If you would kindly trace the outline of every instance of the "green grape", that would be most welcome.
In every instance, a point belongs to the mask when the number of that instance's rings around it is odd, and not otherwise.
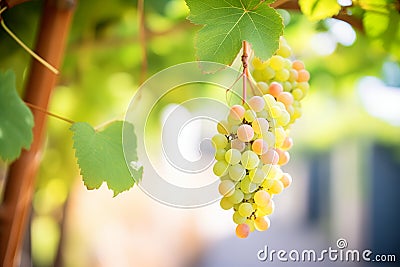
[[[229,164],[234,165],[239,163],[241,159],[241,154],[239,150],[235,149],[229,149],[225,154],[225,159]]]
[[[213,146],[217,149],[221,149],[220,148],[224,149],[228,143],[228,140],[226,136],[222,134],[217,134],[212,137],[212,142]]]
[[[258,118],[264,118],[264,119],[268,117],[269,116],[267,111],[265,109],[261,111],[256,113]]]
[[[233,206],[233,204],[227,197],[223,197],[220,201],[220,205],[222,209],[227,210],[231,209]]]
[[[263,97],[266,103],[266,109],[276,104],[276,100],[275,100],[274,96],[273,96],[270,94],[265,94]],[[271,85],[273,88],[274,84],[279,87],[280,85],[281,87],[281,85],[275,82],[270,85],[269,89],[271,89]],[[279,90],[279,93],[283,91],[284,90]]]
[[[256,168],[249,172],[249,177],[252,183],[258,184],[262,183],[262,181],[266,178],[266,174],[262,169]]]
[[[237,211],[236,210],[233,214],[232,218],[233,218],[234,223],[239,224],[245,223],[246,221],[246,217],[244,217]]]
[[[214,174],[220,177],[226,175],[229,167],[228,163],[223,160],[219,160],[221,161],[218,161],[214,164],[213,169]]]
[[[256,119],[257,115],[255,111],[253,110],[246,110],[244,115],[244,119],[248,122],[252,122]]]
[[[252,151],[248,151],[250,150],[243,152],[241,157],[241,161],[244,168],[249,170],[253,169],[258,166],[259,162],[259,158],[257,154]]]
[[[279,105],[275,104],[276,105],[271,106],[269,110],[268,110],[269,112],[269,116],[270,114],[271,118],[277,118],[281,115],[282,111],[282,109]]]
[[[225,135],[229,135],[228,128],[229,130],[228,123],[227,121],[220,121],[217,125],[217,129],[218,133]]]
[[[257,87],[259,90],[263,95],[268,93],[269,87],[265,82],[258,82],[257,85]]]
[[[283,82],[282,84],[284,91],[289,92],[292,90],[292,83],[288,81]]]
[[[248,194],[254,192],[257,188],[258,186],[254,183],[251,182],[249,177],[248,176],[244,176],[246,177],[242,179],[240,183],[240,187],[243,192],[243,193]]]
[[[299,100],[303,99],[304,95],[303,91],[301,89],[297,88],[295,89],[291,92],[293,96],[294,100]]]
[[[249,226],[250,230],[250,232],[253,232],[255,230],[254,221],[250,219],[247,219],[245,223],[246,224]]]
[[[225,175],[220,177],[220,181],[229,180],[230,180],[229,174],[227,174]]]
[[[275,135],[271,132],[265,132],[267,133],[263,133],[262,137],[265,142],[268,146],[269,147],[274,147],[275,143]]]
[[[244,194],[244,199],[246,200],[250,200],[253,196],[253,194],[251,193],[248,193]]]
[[[221,161],[219,160],[223,160],[225,159],[225,155],[226,151],[225,149],[217,149],[215,153],[215,159]]]
[[[276,120],[278,124],[282,126],[286,126],[290,121],[290,114],[285,110],[283,110],[281,116],[276,119],[278,120]]]
[[[227,197],[231,196],[234,192],[235,188],[235,183],[233,181],[229,180],[224,180],[220,182],[219,186],[219,190],[220,194],[226,197]]]
[[[283,82],[288,80],[290,76],[290,72],[286,69],[284,68],[280,70],[276,72],[276,73],[275,77],[277,81]]]
[[[261,134],[269,130],[269,125],[268,120],[267,120],[263,118],[256,118],[252,123],[252,127],[255,133],[257,134]]]
[[[231,133],[236,133],[239,127],[239,125],[228,125],[231,127],[229,128]]]
[[[227,120],[229,125],[233,126],[240,125],[242,121],[243,120],[239,120],[234,117],[233,117],[229,115]]]
[[[230,178],[234,181],[238,181],[242,179],[245,176],[246,172],[245,168],[240,164],[237,164],[229,166],[228,171]]]
[[[227,198],[231,203],[236,204],[240,203],[243,200],[244,196],[243,192],[241,190],[237,189],[235,189],[234,193],[230,196]]]
[[[239,206],[238,211],[240,215],[244,217],[248,217],[252,214],[253,210],[252,204],[245,202],[246,203],[241,203]]]

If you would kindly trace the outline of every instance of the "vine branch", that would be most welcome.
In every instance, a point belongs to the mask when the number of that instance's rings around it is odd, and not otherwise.
[[[243,67],[243,92],[242,97],[243,97],[242,101],[243,105],[246,101],[247,95],[247,86],[248,68],[248,46],[247,41],[244,40],[242,44],[242,50],[243,50],[241,58],[242,63]]]
[[[353,26],[356,29],[364,33],[364,29],[363,25],[362,20],[347,13],[347,9],[346,7],[342,7],[338,14],[332,17],[333,18],[346,22]],[[270,6],[277,9],[284,9],[290,11],[301,11],[298,1],[299,0],[277,0],[277,1],[271,4]]]
[[[137,7],[138,16],[139,24],[138,22],[139,28],[139,40],[141,48],[142,54],[141,65],[140,80],[140,84],[144,82],[146,78],[147,68],[148,63],[147,60],[147,56],[146,35],[145,23],[144,4],[144,0],[138,0]]]

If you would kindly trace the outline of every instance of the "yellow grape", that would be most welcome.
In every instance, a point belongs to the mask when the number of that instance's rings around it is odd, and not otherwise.
[[[290,174],[288,173],[284,173],[282,177],[281,176],[280,180],[282,183],[285,189],[286,188],[290,186],[292,182],[292,178]]]
[[[254,195],[254,200],[258,207],[259,206],[266,206],[268,205],[270,200],[271,200],[271,196],[270,195],[267,191],[263,190],[258,190]]]
[[[217,125],[217,129],[218,133],[225,135],[229,134],[228,128],[229,130],[228,123],[227,121],[220,121]]]
[[[269,127],[269,125],[268,120],[267,120],[263,118],[256,118],[252,123],[252,127],[255,133],[257,134],[261,134],[268,131]]]
[[[304,69],[304,67],[305,67],[303,62],[299,60],[294,60],[292,63],[292,68],[298,71]]]
[[[256,228],[259,231],[266,231],[270,226],[270,219],[267,217],[257,217],[254,221],[255,230]]]
[[[273,55],[269,60],[269,63],[272,69],[275,69],[273,70],[278,71],[284,68],[284,61],[282,57],[277,55]]]
[[[231,209],[233,206],[233,204],[228,198],[224,197],[220,200],[220,205],[222,209],[227,210]]]
[[[273,184],[272,185],[268,190],[269,193],[274,195],[277,194],[281,193],[283,191],[284,187],[283,183],[279,180],[273,180]]]

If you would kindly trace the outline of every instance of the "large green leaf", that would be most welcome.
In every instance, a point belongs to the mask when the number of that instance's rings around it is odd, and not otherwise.
[[[30,110],[21,99],[18,94],[15,87],[15,75],[13,71],[10,70],[4,73],[0,71],[0,156],[3,160],[12,161],[19,157],[22,148],[29,149],[30,146],[33,140],[33,135],[32,130],[34,123],[32,114]]]
[[[236,0],[228,1],[204,0],[200,1],[196,0],[185,0],[190,10],[189,18],[193,23],[205,26],[198,32],[196,40],[197,57],[199,60],[219,62],[225,64],[231,64],[241,48],[244,40],[248,41],[251,45],[257,56],[265,60],[269,58],[277,49],[279,44],[279,38],[283,32],[283,24],[281,16],[272,8],[267,4],[273,1]]]
[[[299,0],[299,4],[302,12],[311,20],[320,20],[331,17],[338,14],[341,9],[341,6],[339,5],[337,0]]]
[[[114,190],[114,196],[131,188],[134,184],[135,180],[137,181],[141,178],[143,171],[142,167],[132,171],[133,178],[125,160],[122,142],[122,131],[124,122],[120,121],[115,121],[110,124],[102,131],[97,131],[87,123],[83,122],[74,123],[71,127],[73,134],[74,147],[76,151],[75,154],[80,168],[84,183],[88,189],[96,189],[100,187],[103,182],[107,183],[109,189]],[[136,137],[132,134],[132,139],[130,151],[134,153],[136,158]],[[133,125],[126,122],[125,127],[131,128],[130,132],[134,133]]]
[[[389,15],[384,13],[381,13],[373,11],[366,11],[364,14],[363,19],[363,23],[366,34],[371,37],[376,37],[384,33],[388,27],[389,23]]]

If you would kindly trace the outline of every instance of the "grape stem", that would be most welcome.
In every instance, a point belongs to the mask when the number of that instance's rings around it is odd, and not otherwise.
[[[45,60],[38,55],[28,47],[11,31],[6,25],[3,19],[0,16],[0,23],[4,30],[25,50],[33,57],[37,60],[56,75],[60,72],[59,71]],[[8,8],[6,7],[5,7],[0,10],[0,15]]]
[[[247,86],[248,68],[248,56],[247,45],[248,47],[247,41],[244,40],[242,44],[242,50],[243,50],[241,59],[243,67],[243,88],[242,99],[242,103],[243,105],[246,101],[247,95]]]
[[[43,108],[28,102],[24,101],[27,106],[35,110],[45,113],[45,114],[61,120],[68,123],[72,124],[76,122],[66,118],[50,112]]]

